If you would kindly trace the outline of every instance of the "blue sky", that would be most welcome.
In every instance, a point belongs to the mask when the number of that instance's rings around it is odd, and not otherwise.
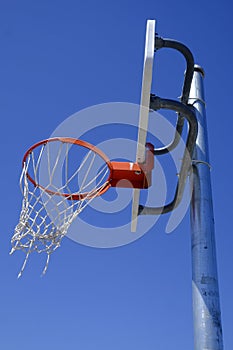
[[[232,5],[230,1],[213,2],[157,1],[71,1],[1,1],[0,9],[1,75],[1,111],[2,133],[1,137],[2,191],[1,201],[2,221],[2,233],[0,237],[1,306],[0,319],[1,331],[0,346],[6,350],[23,349],[81,349],[85,350],[106,349],[160,349],[189,349],[193,348],[190,239],[189,214],[171,235],[165,234],[167,217],[160,218],[155,227],[137,241],[119,248],[105,249],[90,248],[65,238],[61,247],[54,254],[46,276],[40,277],[45,257],[33,255],[21,279],[16,278],[24,256],[18,252],[9,257],[10,239],[18,220],[21,206],[21,195],[18,184],[23,153],[34,143],[50,136],[62,121],[78,111],[99,104],[113,102],[139,103],[146,20],[156,18],[158,22],[157,31],[163,37],[173,38],[184,43],[192,50],[196,62],[202,65],[206,71],[205,83],[215,219],[219,278],[225,349],[233,349],[232,330],[232,252],[233,240],[231,232],[232,199],[232,134],[233,120],[231,115],[232,87]],[[153,91],[163,97],[179,97],[185,66],[181,56],[165,50],[158,53],[155,60]]]

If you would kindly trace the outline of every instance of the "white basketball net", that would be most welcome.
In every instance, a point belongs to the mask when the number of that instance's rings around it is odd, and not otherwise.
[[[16,227],[14,234],[11,240],[12,246],[11,254],[16,250],[22,250],[26,255],[24,262],[18,276],[19,278],[24,270],[30,254],[35,251],[39,253],[46,252],[47,258],[43,272],[43,275],[47,270],[51,253],[59,247],[71,224],[82,211],[102,190],[106,185],[109,172],[108,166],[100,156],[91,150],[78,146],[81,151],[82,159],[75,164],[74,159],[71,155],[71,149],[77,149],[77,145],[73,145],[59,141],[52,143],[47,143],[42,145],[31,152],[25,161],[20,179],[20,185],[23,196],[22,207],[19,222]],[[71,194],[77,194],[84,193],[88,194],[81,200],[73,200]],[[29,181],[27,173],[34,179],[36,184],[40,183],[40,185],[35,185]],[[70,194],[69,198],[54,193],[66,194]],[[93,177],[93,170],[95,174]]]

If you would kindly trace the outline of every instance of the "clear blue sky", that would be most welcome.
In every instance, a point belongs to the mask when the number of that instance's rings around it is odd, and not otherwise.
[[[215,1],[144,1],[121,0],[117,1],[87,1],[61,0],[55,1],[3,0],[0,5],[1,79],[1,163],[2,193],[1,198],[0,273],[1,277],[0,320],[1,329],[0,346],[3,350],[25,349],[75,349],[90,350],[193,349],[192,318],[191,269],[189,215],[185,217],[179,227],[170,235],[165,235],[166,217],[160,219],[156,227],[134,243],[119,248],[107,249],[89,248],[65,238],[52,258],[47,275],[41,279],[40,274],[45,257],[33,255],[22,278],[17,281],[16,277],[24,256],[19,253],[9,256],[11,236],[17,223],[21,206],[21,196],[18,185],[22,157],[27,148],[37,141],[48,137],[65,118],[86,107],[107,102],[120,102],[139,103],[146,18],[157,18],[159,35],[176,39],[188,45],[194,54],[196,62],[204,67],[206,74],[205,82],[215,218],[219,277],[225,349],[233,349],[232,330],[232,254],[233,240],[231,223],[232,209],[232,133],[233,121],[231,108],[232,94],[232,5],[229,0]],[[170,54],[166,51],[156,58],[154,89],[160,96],[179,97],[185,63],[174,54]]]

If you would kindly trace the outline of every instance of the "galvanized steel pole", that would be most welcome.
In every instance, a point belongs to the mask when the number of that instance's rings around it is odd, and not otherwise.
[[[220,306],[216,256],[215,237],[212,197],[207,133],[203,84],[204,73],[201,67],[195,65],[195,69],[190,92],[189,103],[195,106],[198,123],[198,134],[193,156],[193,161],[191,213],[191,232],[192,254],[192,279],[193,301],[194,342],[194,350],[223,350],[222,332]]]

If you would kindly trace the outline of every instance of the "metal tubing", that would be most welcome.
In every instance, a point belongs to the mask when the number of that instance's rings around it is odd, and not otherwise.
[[[178,179],[175,195],[173,201],[169,203],[162,207],[146,207],[139,205],[139,214],[144,215],[155,215],[167,213],[177,207],[181,200],[183,195],[186,179],[188,175],[191,165],[191,159],[193,152],[197,135],[197,123],[195,113],[192,107],[188,106],[177,101],[167,99],[163,99],[158,97],[154,97],[151,101],[150,108],[155,110],[164,109],[169,109],[177,112],[182,113],[187,120],[189,125],[189,131],[184,152],[182,163]]]
[[[192,192],[191,209],[190,213],[191,217],[192,266],[193,313],[194,333],[194,350],[223,350],[223,345],[220,307],[216,255],[214,221],[209,161],[205,108],[203,89],[203,79],[204,73],[201,67],[196,66],[192,83],[189,101],[195,108],[199,126],[197,139],[193,157],[193,171]]]
[[[181,98],[181,102],[187,104],[190,91],[191,85],[194,69],[194,59],[192,54],[190,50],[183,44],[177,41],[169,39],[163,39],[159,37],[155,37],[155,49],[159,49],[164,47],[168,48],[175,49],[181,53],[185,57],[187,66],[186,68],[184,81]],[[174,138],[172,142],[168,145],[164,147],[154,150],[154,155],[160,155],[165,154],[171,151],[178,145],[183,128],[184,122],[184,118],[180,112],[178,115],[176,126],[176,130]]]
[[[174,49],[178,51],[185,57],[187,66],[185,74],[184,83],[182,91],[181,102],[187,104],[189,96],[192,81],[194,70],[194,60],[193,55],[189,48],[183,44],[177,41],[169,39],[164,39],[156,36],[155,41],[155,49],[159,49],[164,47]]]

